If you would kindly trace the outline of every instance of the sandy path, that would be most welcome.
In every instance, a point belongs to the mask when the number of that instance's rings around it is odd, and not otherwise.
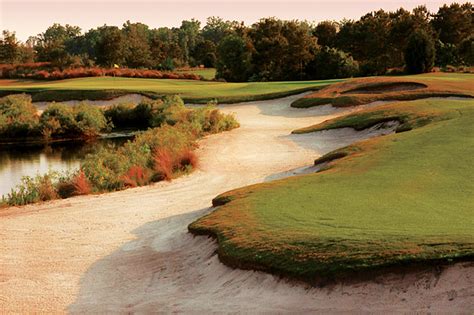
[[[194,237],[187,233],[187,224],[208,211],[211,199],[226,190],[262,181],[275,174],[310,164],[319,155],[377,133],[373,132],[357,133],[349,129],[306,135],[290,135],[291,130],[313,124],[349,111],[325,106],[304,110],[293,109],[288,106],[297,96],[277,100],[222,106],[226,112],[235,112],[242,128],[203,139],[198,150],[202,167],[191,175],[166,183],[108,194],[75,198],[3,211],[0,220],[0,312],[38,312],[43,313],[72,312],[76,313],[185,311],[189,312],[270,311],[348,311],[358,309],[376,311],[386,310],[399,311],[414,309],[425,311],[465,310],[472,306],[474,287],[473,265],[459,264],[438,275],[417,273],[406,277],[388,276],[376,282],[334,286],[321,289],[309,289],[299,284],[294,284],[263,273],[230,269],[219,262],[215,254],[216,244],[206,237]]]

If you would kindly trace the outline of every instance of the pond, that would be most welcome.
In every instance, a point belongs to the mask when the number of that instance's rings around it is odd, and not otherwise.
[[[0,196],[8,193],[17,185],[21,182],[22,177],[27,176],[34,176],[38,174],[43,174],[51,170],[60,172],[78,169],[82,160],[86,155],[95,151],[104,146],[110,146],[117,147],[124,144],[130,137],[124,136],[119,137],[103,139],[88,143],[80,142],[72,142],[54,143],[47,145],[0,145]]]

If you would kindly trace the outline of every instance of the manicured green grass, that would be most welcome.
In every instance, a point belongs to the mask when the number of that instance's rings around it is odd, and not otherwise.
[[[311,282],[320,277],[335,277],[356,271],[371,270],[390,266],[474,258],[474,100],[419,100],[375,108],[327,122],[312,130],[340,127],[353,127],[378,123],[376,117],[391,116],[396,119],[402,117],[414,130],[398,133],[358,143],[343,150],[325,171],[247,187],[226,193],[216,198],[215,204],[223,204],[220,208],[190,225],[190,232],[217,236],[219,244],[219,256],[226,263],[235,267],[258,269],[299,278]]]
[[[54,81],[24,81],[0,80],[0,94],[19,92],[32,93],[34,101],[52,100],[56,97],[65,100],[71,92],[75,97],[79,91],[85,97],[90,94],[97,98],[102,94],[105,98],[110,92],[114,95],[130,93],[142,93],[147,95],[156,96],[170,94],[178,94],[187,102],[204,103],[215,98],[220,102],[236,102],[275,98],[310,90],[315,90],[327,85],[341,80],[306,81],[288,82],[259,82],[237,83],[214,82],[190,80],[148,79],[112,77],[95,77],[91,78],[83,78]]]
[[[176,72],[191,73],[199,75],[203,77],[208,80],[211,80],[215,78],[216,74],[216,69],[214,68],[205,68],[203,69],[187,69],[179,70],[181,69],[176,70]]]

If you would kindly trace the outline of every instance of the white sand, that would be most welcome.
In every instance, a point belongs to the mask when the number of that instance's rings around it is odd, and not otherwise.
[[[353,284],[340,284],[322,288],[313,288],[279,279],[264,273],[230,269],[219,262],[215,254],[216,246],[214,241],[205,237],[194,237],[187,232],[187,225],[210,210],[210,200],[218,194],[234,188],[263,181],[268,178],[292,175],[288,170],[311,165],[315,158],[334,149],[364,138],[381,134],[381,130],[361,133],[348,129],[301,135],[289,135],[292,130],[320,122],[354,109],[336,109],[326,106],[303,110],[293,109],[288,106],[298,95],[278,100],[221,106],[227,112],[235,112],[242,125],[239,129],[208,137],[200,142],[201,169],[188,176],[166,183],[97,196],[87,196],[4,210],[0,213],[0,313],[52,313],[71,312],[75,313],[184,312],[275,312],[380,311],[473,312],[474,268],[472,264],[457,264],[438,274],[416,273],[405,276],[387,275],[375,281]]]

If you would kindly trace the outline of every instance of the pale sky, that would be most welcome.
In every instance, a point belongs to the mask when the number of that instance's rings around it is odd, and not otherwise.
[[[54,23],[68,24],[80,26],[83,31],[100,26],[104,24],[120,26],[127,20],[145,23],[152,28],[164,26],[179,26],[182,20],[195,18],[201,21],[203,26],[207,17],[212,16],[219,16],[227,20],[233,20],[244,21],[248,26],[263,17],[274,16],[283,19],[295,19],[313,21],[351,19],[356,19],[368,12],[382,8],[389,11],[402,7],[410,10],[416,6],[425,4],[431,12],[436,12],[441,5],[455,1],[421,0],[365,0],[361,1],[351,0],[272,0],[246,0],[242,1],[230,0],[147,0],[127,1],[99,0],[95,1],[87,0],[83,1],[75,0],[0,0],[0,30],[8,29],[16,32],[18,38],[24,41],[30,36],[43,32],[46,28]]]

